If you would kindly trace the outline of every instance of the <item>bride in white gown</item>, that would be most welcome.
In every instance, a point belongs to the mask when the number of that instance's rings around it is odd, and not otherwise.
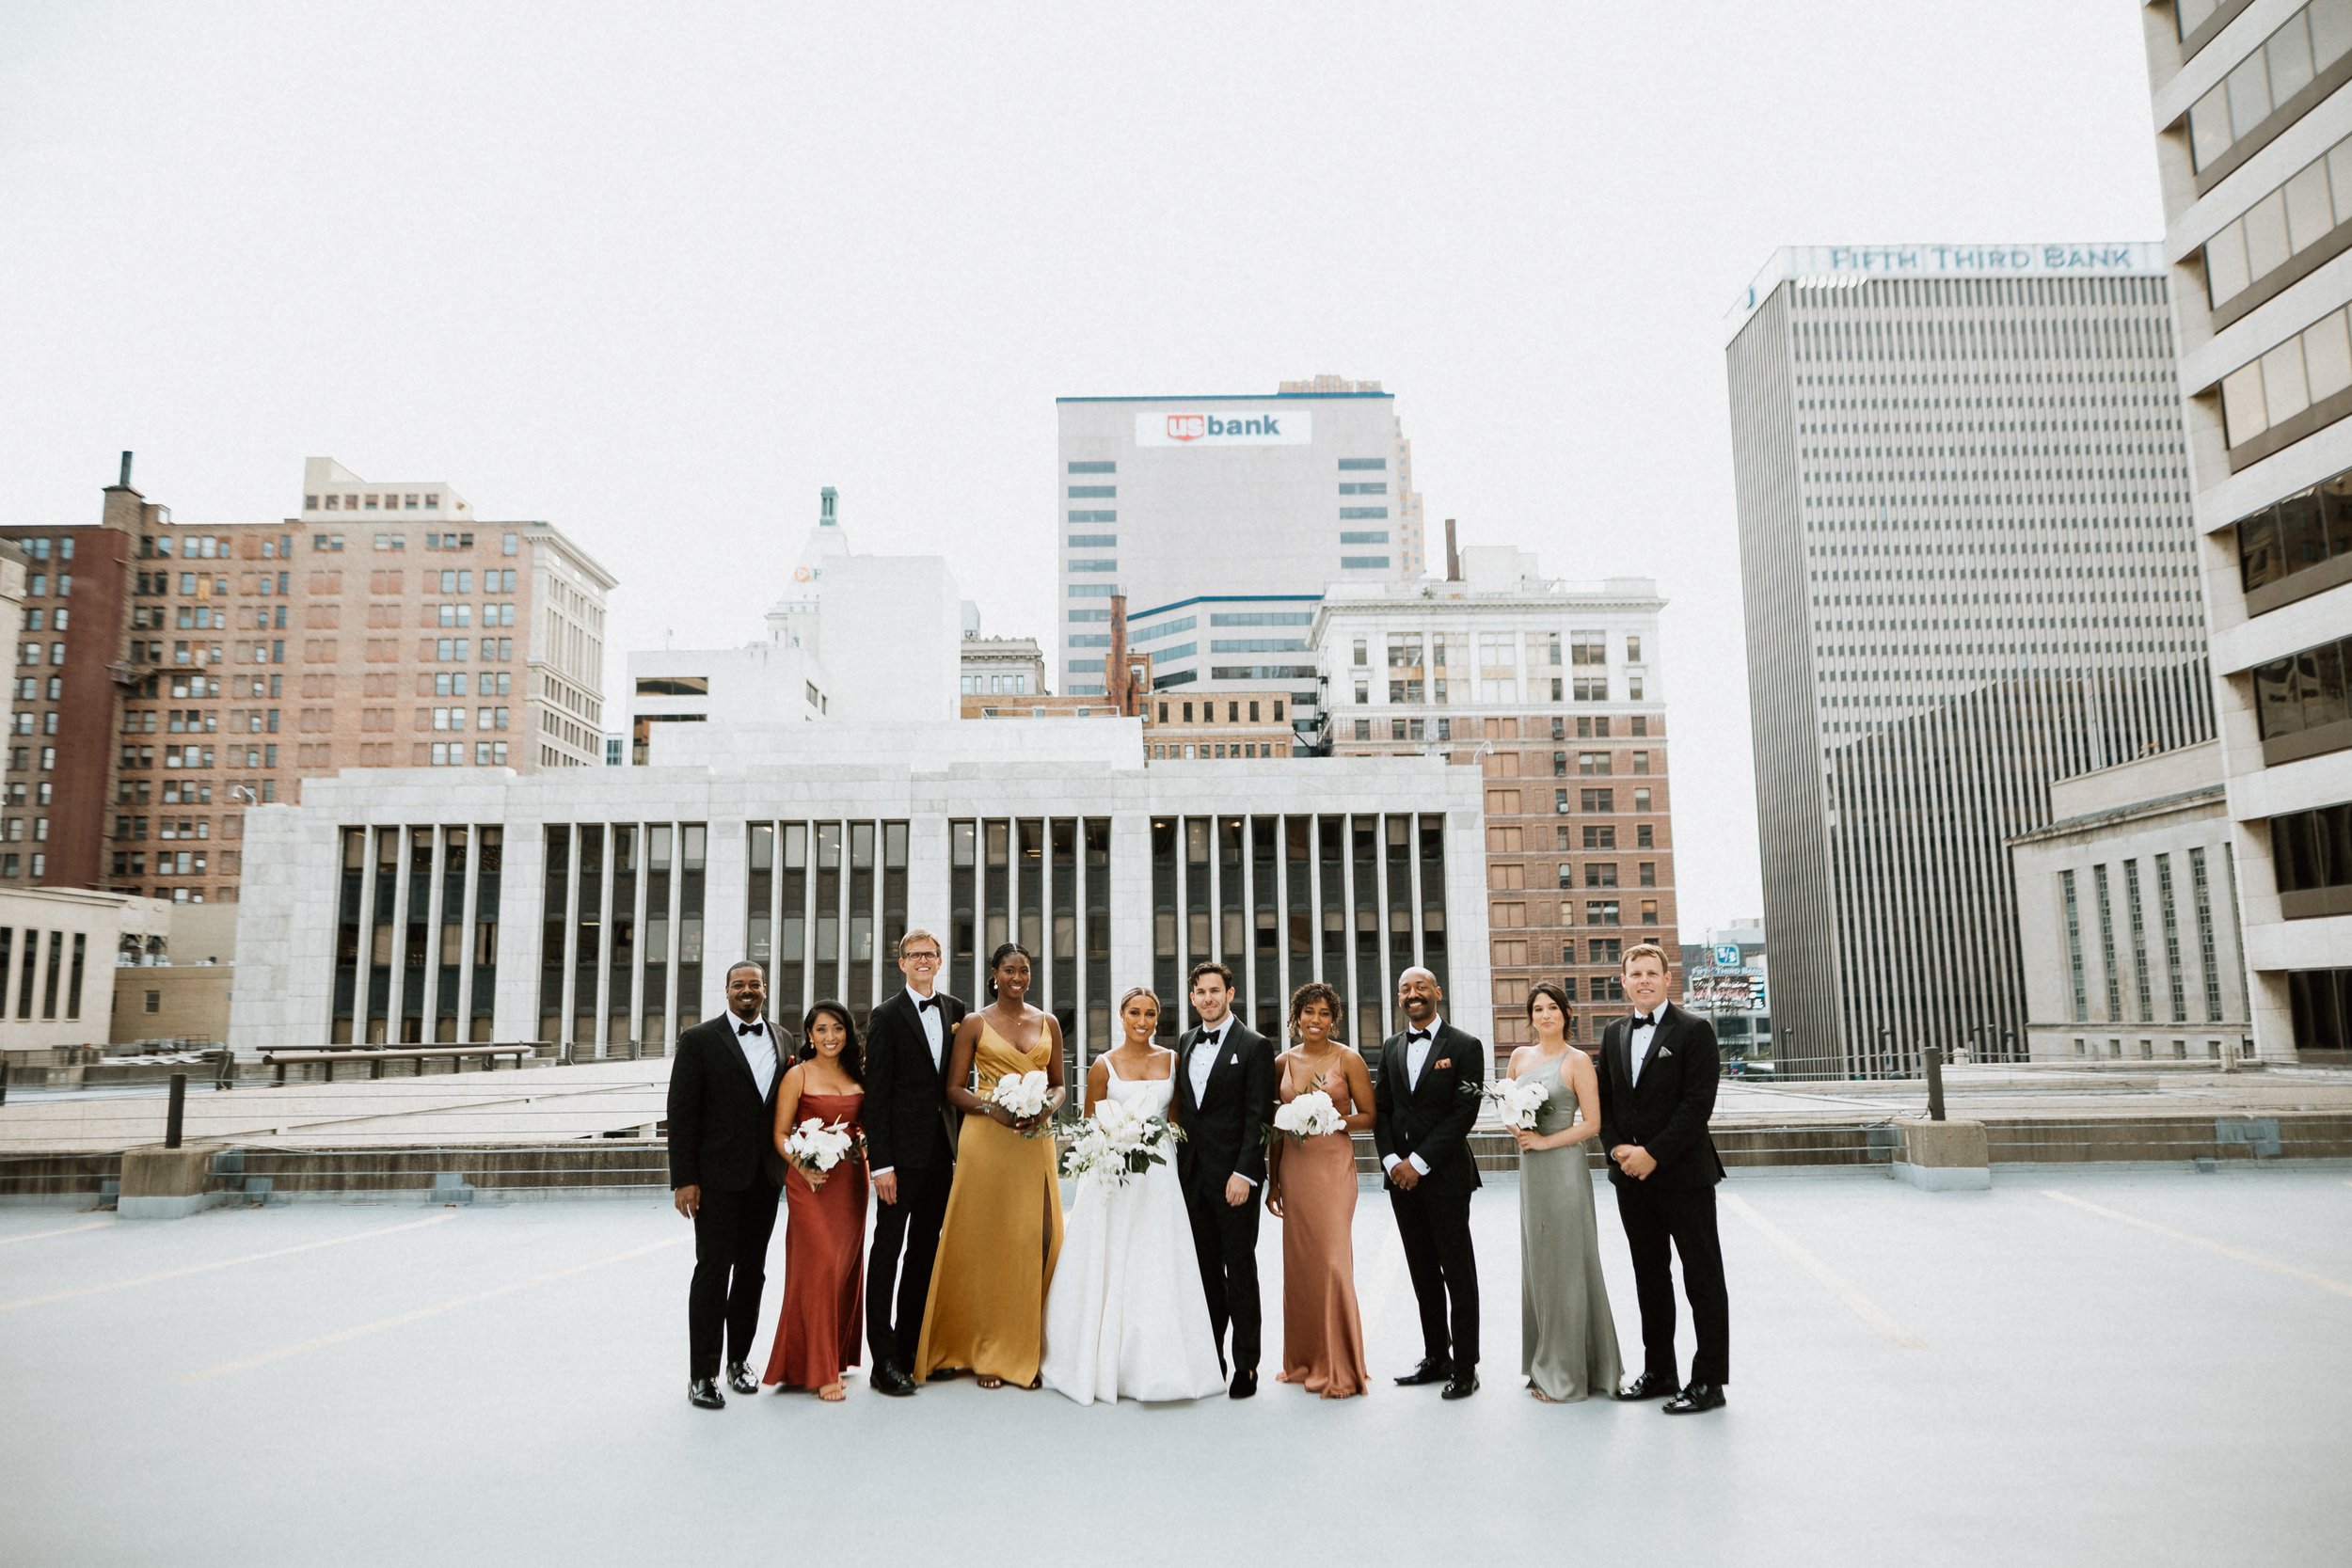
[[[1120,1186],[1098,1180],[1079,1182],[1046,1303],[1041,1383],[1082,1404],[1120,1399],[1158,1402],[1198,1399],[1220,1391],[1226,1385],[1211,1326],[1184,1197],[1173,1163],[1153,1164]],[[1141,1117],[1168,1117],[1173,1101],[1175,1053],[1151,1044],[1160,1007],[1153,993],[1137,988],[1121,998],[1120,1015],[1125,1040],[1090,1066],[1086,1108],[1114,1098]]]

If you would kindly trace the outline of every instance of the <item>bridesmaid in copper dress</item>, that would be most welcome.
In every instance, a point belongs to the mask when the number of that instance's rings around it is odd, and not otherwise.
[[[785,1190],[788,1216],[784,1292],[779,1325],[764,1382],[784,1388],[814,1389],[824,1402],[845,1398],[844,1368],[858,1365],[863,1334],[863,1261],[867,1186],[863,1148],[854,1148],[826,1172],[803,1169],[785,1150],[787,1136],[808,1119],[859,1132],[863,1097],[861,1054],[850,1016],[840,1002],[814,1003],[803,1020],[802,1058],[787,1070],[778,1091],[774,1141],[787,1164]]]
[[[1330,986],[1313,980],[1298,988],[1291,1001],[1290,1019],[1296,1044],[1277,1059],[1279,1093],[1283,1103],[1320,1088],[1345,1119],[1345,1132],[1299,1139],[1277,1132],[1269,1148],[1267,1208],[1283,1221],[1284,1324],[1280,1382],[1298,1384],[1327,1400],[1362,1394],[1369,1388],[1360,1316],[1353,1281],[1352,1226],[1359,1190],[1352,1134],[1373,1125],[1373,1090],[1363,1057],[1331,1035],[1341,1012],[1340,997]]]

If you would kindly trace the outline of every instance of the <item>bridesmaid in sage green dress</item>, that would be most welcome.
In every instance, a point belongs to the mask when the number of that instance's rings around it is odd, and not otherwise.
[[[1541,981],[1532,988],[1527,1009],[1535,1043],[1516,1049],[1509,1068],[1512,1079],[1544,1084],[1549,1091],[1533,1129],[1513,1130],[1520,1151],[1520,1201],[1522,1242],[1522,1369],[1534,1398],[1545,1402],[1566,1402],[1614,1390],[1621,1375],[1620,1354],[1599,1260],[1588,1144],[1599,1132],[1598,1079],[1591,1058],[1566,1042],[1567,999],[1559,986]]]

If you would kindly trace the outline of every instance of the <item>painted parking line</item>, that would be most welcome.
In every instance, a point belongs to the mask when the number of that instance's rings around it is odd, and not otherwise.
[[[1915,1350],[1926,1348],[1923,1340],[1758,1212],[1738,1194],[1723,1193],[1722,1203],[1821,1284],[1864,1323],[1899,1349]]]
[[[111,1219],[101,1219],[83,1224],[11,1237],[0,1238],[0,1245],[79,1233],[113,1226],[118,1222]]]
[[[650,1243],[558,1270],[549,1271],[461,1297],[456,1297],[274,1349],[246,1358],[184,1374],[180,1381],[194,1384],[262,1367],[284,1359],[320,1350],[565,1279],[691,1242],[691,1236],[682,1236]]]
[[[78,1299],[342,1244],[373,1240],[447,1222],[456,1217],[455,1212],[445,1212],[418,1221],[163,1271],[150,1275],[0,1302],[1,1312]]]
[[[2044,1196],[2121,1223],[2132,1226],[2344,1296],[2352,1297],[2352,1284],[2311,1272],[2250,1251],[2105,1207],[2051,1188],[2042,1190]]]

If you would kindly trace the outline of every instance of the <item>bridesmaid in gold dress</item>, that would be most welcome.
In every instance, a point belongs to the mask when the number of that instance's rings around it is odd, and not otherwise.
[[[1362,1394],[1369,1388],[1361,1323],[1353,1279],[1352,1225],[1359,1191],[1352,1135],[1374,1123],[1373,1092],[1365,1062],[1359,1053],[1330,1037],[1342,1008],[1337,991],[1319,980],[1299,986],[1290,1004],[1291,1025],[1298,1043],[1277,1059],[1279,1099],[1286,1103],[1311,1090],[1322,1089],[1345,1119],[1345,1132],[1301,1139],[1277,1132],[1269,1148],[1267,1208],[1284,1221],[1283,1254],[1284,1324],[1280,1382],[1297,1384],[1327,1400]]]
[[[1025,1002],[1031,976],[1030,955],[1009,942],[992,954],[989,972],[990,1005],[959,1023],[949,1050],[946,1096],[962,1115],[957,1160],[913,1375],[915,1383],[970,1369],[983,1387],[1036,1385],[1041,1357],[1044,1304],[1063,1234],[1052,1117],[1064,1099],[1063,1042],[1055,1018]],[[1041,1114],[1019,1121],[989,1099],[1001,1076],[1036,1070],[1046,1072],[1050,1090]]]

